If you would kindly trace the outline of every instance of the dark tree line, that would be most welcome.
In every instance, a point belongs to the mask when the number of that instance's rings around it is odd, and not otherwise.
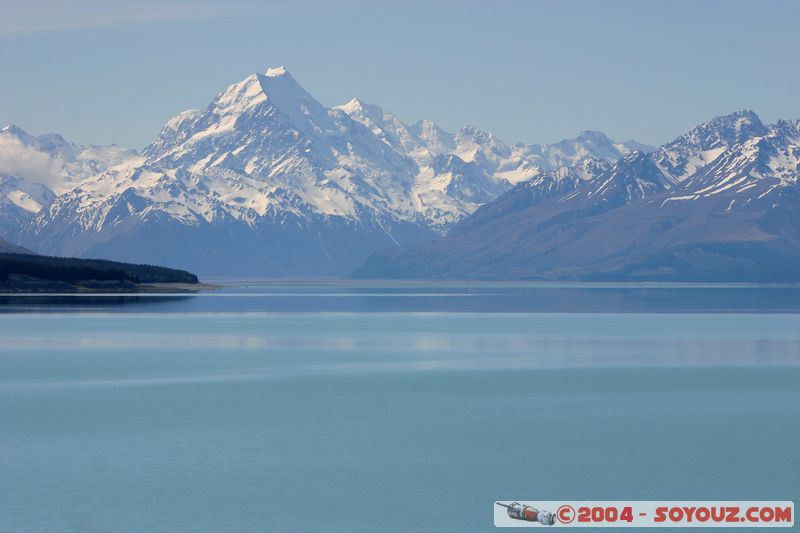
[[[198,283],[197,276],[186,271],[150,265],[142,265],[102,260],[52,257],[46,256],[15,254],[0,254],[0,281],[8,281],[10,276],[22,275],[40,279],[73,283],[85,281],[114,281],[138,283]]]

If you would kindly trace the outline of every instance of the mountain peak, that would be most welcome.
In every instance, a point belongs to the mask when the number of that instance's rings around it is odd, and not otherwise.
[[[251,74],[243,80],[229,86],[216,97],[211,105],[218,111],[241,112],[267,100],[263,88],[260,82],[262,75],[258,74]]]
[[[412,124],[411,129],[416,135],[426,136],[435,135],[440,135],[445,133],[437,124],[432,121],[428,119],[423,119]]]
[[[609,171],[609,174],[622,177],[626,180],[630,180],[648,182],[655,184],[660,188],[667,188],[671,185],[671,181],[659,168],[653,161],[648,154],[640,150],[635,150],[625,156],[614,164]]]
[[[800,138],[800,120],[779,120],[774,127],[775,130],[791,137]]]
[[[716,117],[708,123],[719,129],[732,128],[738,134],[745,130],[760,129],[764,127],[760,118],[754,111],[747,109],[742,109],[726,115]]]
[[[623,161],[630,164],[638,161],[642,161],[646,160],[650,163],[650,160],[645,152],[641,150],[635,150],[624,156]]]
[[[595,142],[612,143],[608,136],[604,133],[600,131],[594,130],[585,130],[580,132],[576,138],[578,140],[591,142]]]
[[[474,136],[493,135],[489,132],[486,132],[474,126],[470,125],[465,125],[459,128],[458,133],[462,135]]]
[[[734,112],[729,115],[730,116],[740,118],[747,118],[756,121],[760,122],[760,118],[753,110],[745,108]]]
[[[211,110],[214,115],[232,118],[215,128],[218,131],[229,130],[232,126],[236,116],[260,110],[265,104],[278,110],[297,127],[303,130],[307,130],[310,122],[320,128],[327,129],[332,127],[328,118],[326,109],[307,92],[289,73],[284,67],[268,68],[264,74],[259,73],[251,74],[243,80],[230,86],[217,96],[211,105]]]
[[[470,125],[460,127],[457,133],[457,137],[464,139],[468,139],[481,144],[493,144],[499,142],[495,135],[491,132],[485,131]]]
[[[163,130],[169,131],[176,130],[185,122],[196,118],[202,115],[202,110],[196,109],[188,109],[171,117],[164,125]]]
[[[432,120],[428,119],[421,119],[411,125],[411,128],[420,131],[424,130],[431,131],[438,128],[438,127]]]
[[[19,137],[26,137],[29,135],[26,131],[19,127],[14,124],[10,124],[0,129],[0,132],[7,134],[13,135]]]
[[[338,107],[344,110],[350,109],[352,110],[363,109],[367,104],[362,100],[357,97],[353,97],[350,101]]]
[[[298,84],[284,66],[268,68],[263,74],[259,73],[251,74],[241,81],[231,85],[218,95],[214,102],[218,108],[226,108],[231,107],[242,110],[267,100],[282,99],[291,92],[300,97],[310,97],[306,91]]]
[[[725,148],[741,143],[751,138],[764,135],[768,128],[763,124],[757,114],[750,110],[745,109],[725,115],[718,116],[709,121],[698,125],[688,132],[663,147],[667,151],[707,151]]]
[[[283,66],[276,67],[272,67],[268,68],[264,74],[265,76],[273,78],[286,76],[291,77],[287,69]]]
[[[332,108],[340,110],[351,116],[364,116],[376,121],[382,121],[384,113],[382,108],[376,105],[367,103],[357,97],[344,104]]]
[[[304,89],[288,71],[286,68],[281,66],[267,69],[264,74],[256,74],[255,77],[261,90],[269,100],[280,107],[280,102],[289,99],[299,99],[313,101],[318,105],[311,95]]]

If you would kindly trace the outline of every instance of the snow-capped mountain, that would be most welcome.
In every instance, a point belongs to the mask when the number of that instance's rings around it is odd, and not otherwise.
[[[411,159],[416,167],[414,183],[410,195],[416,211],[420,213],[431,226],[440,232],[446,231],[450,225],[467,215],[480,205],[493,198],[511,186],[506,178],[497,176],[496,172],[502,161],[510,156],[510,150],[492,135],[473,128],[463,128],[456,134],[448,133],[430,121],[421,121],[411,126],[404,124],[393,115],[378,106],[366,103],[358,99],[353,99],[345,105],[334,107],[364,126],[386,145]]]
[[[53,133],[36,136],[31,135],[18,127],[11,125],[0,130],[0,235],[15,241],[22,226],[59,194],[69,191],[83,181],[112,166],[136,158],[135,152],[115,146],[84,146],[72,144],[59,135]]]
[[[800,281],[800,121],[782,121],[767,127],[750,110],[711,120],[652,153],[634,152],[586,179],[573,178],[563,183],[550,174],[522,183],[485,205],[455,227],[445,238],[410,249],[394,250],[374,255],[355,273],[359,277],[541,279],[641,279],[743,281]]]
[[[587,135],[550,147],[508,146],[492,134],[468,126],[450,134],[427,120],[408,126],[381,108],[356,100],[328,109],[312,97],[282,66],[252,75],[220,92],[205,109],[184,111],[167,121],[158,137],[138,156],[122,157],[56,190],[54,199],[40,201],[41,209],[20,233],[22,243],[46,254],[87,256],[164,264],[216,275],[309,276],[342,274],[354,268],[369,254],[380,249],[432,239],[519,181],[559,169],[563,163],[578,164],[591,157],[611,159],[628,152],[627,144],[615,144],[600,134]]]
[[[22,177],[8,174],[0,174],[0,235],[6,238],[15,240],[21,228],[25,224],[46,205],[50,203],[55,197],[53,191],[47,186]]]
[[[704,167],[687,180],[679,195],[674,196],[670,201],[695,201],[699,199],[723,199],[728,202],[728,210],[739,209],[753,205],[765,205],[770,208],[778,208],[787,197],[794,199],[798,194],[798,177],[800,173],[800,120],[790,121],[780,121],[774,125],[762,129],[760,135],[754,136],[730,147],[723,152],[710,164]]]
[[[386,144],[411,157],[419,169],[412,197],[418,210],[436,228],[444,230],[515,184],[526,181],[549,171],[564,171],[587,160],[613,161],[635,150],[651,151],[655,149],[633,141],[616,143],[600,132],[583,131],[578,137],[550,145],[520,144],[510,147],[491,133],[467,125],[454,133],[448,132],[426,119],[409,126],[404,124],[393,115],[378,106],[355,99],[337,108],[365,126]]]
[[[433,237],[433,231],[414,207],[410,194],[417,170],[413,160],[392,149],[344,112],[323,107],[296,82],[284,68],[252,75],[222,91],[205,110],[183,112],[168,122],[157,139],[144,150],[143,160],[108,170],[55,199],[29,226],[28,239],[49,253],[133,259],[185,266],[204,273],[277,276],[294,275],[330,275],[351,268],[366,251]]]
[[[635,151],[621,159],[576,194],[573,199],[589,203],[603,211],[626,206],[632,204],[668,190],[672,184],[669,176],[664,173],[652,160],[648,155],[640,151]]]
[[[766,128],[757,115],[751,110],[742,110],[729,115],[717,117],[710,121],[697,126],[685,134],[658,149],[653,155],[654,162],[676,183],[681,182],[716,159],[727,149],[751,138],[766,134]]]
[[[583,185],[598,182],[597,177],[611,171],[613,164],[601,159],[585,159],[575,166],[546,171],[526,181],[521,182],[495,200],[480,207],[470,216],[458,224],[451,230],[450,235],[465,233],[490,221],[499,218],[506,217],[514,213],[529,209],[536,209],[536,206],[553,198],[562,197],[567,200],[589,189]]]
[[[635,151],[652,152],[655,148],[633,141],[618,143],[611,140],[604,133],[597,131],[583,131],[576,138],[566,140],[550,145],[517,145],[513,148],[519,158],[543,170],[548,170],[563,167],[572,167],[589,158],[611,161],[615,161]]]
[[[626,276],[633,272],[661,272],[664,276],[701,275],[710,256],[719,265],[755,264],[781,256],[792,266],[798,234],[800,121],[785,121],[765,126],[753,111],[741,111],[704,123],[657,149],[632,141],[618,144],[599,132],[585,131],[576,138],[549,145],[508,145],[489,132],[466,126],[452,133],[427,120],[408,125],[380,107],[357,100],[327,109],[281,67],[252,75],[220,92],[205,109],[183,111],[168,121],[157,138],[139,154],[117,147],[77,146],[54,134],[32,136],[13,126],[0,130],[0,236],[46,254],[100,257],[188,268],[203,274],[270,276],[326,276],[347,273],[375,251],[404,246],[369,262],[361,272],[367,275],[486,277],[583,277],[597,274]]]

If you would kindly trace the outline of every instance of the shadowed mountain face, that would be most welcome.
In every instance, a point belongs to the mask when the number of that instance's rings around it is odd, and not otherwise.
[[[578,178],[574,169],[560,176],[549,174],[517,186],[481,208],[454,228],[447,237],[418,247],[398,249],[374,255],[353,275],[365,277],[493,279],[582,279],[728,281],[800,281],[800,192],[797,185],[800,172],[800,121],[783,121],[765,127],[754,113],[746,111],[715,119],[651,153],[633,153],[600,171]]]
[[[355,99],[344,105],[325,109],[283,68],[273,68],[235,83],[218,94],[205,109],[184,111],[167,122],[158,137],[139,154],[114,147],[84,147],[73,145],[56,135],[34,137],[13,126],[0,131],[0,161],[20,162],[0,170],[0,235],[42,253],[158,263],[214,275],[250,276],[328,276],[348,273],[376,250],[428,241],[446,233],[456,223],[519,182],[594,160],[612,161],[643,147],[635,142],[615,143],[599,132],[585,132],[576,138],[551,145],[508,145],[490,133],[467,126],[452,134],[425,120],[408,126],[381,108]]]
[[[14,244],[4,239],[0,238],[0,253],[5,254],[33,254],[33,252],[22,247]]]

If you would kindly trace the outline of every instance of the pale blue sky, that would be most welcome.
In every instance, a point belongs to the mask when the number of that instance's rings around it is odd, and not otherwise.
[[[0,124],[14,123],[36,134],[54,130],[77,142],[115,143],[140,148],[155,136],[166,119],[185,108],[203,107],[224,87],[268,66],[285,65],[305,88],[327,106],[343,103],[355,96],[388,109],[408,123],[427,117],[452,130],[466,123],[492,131],[507,142],[552,142],[587,129],[600,129],[619,141],[630,138],[655,144],[668,140],[701,121],[742,108],[753,108],[765,121],[800,117],[800,49],[797,38],[800,1],[639,0],[635,1],[460,1],[279,1],[141,0],[137,2],[108,0],[0,0]]]

